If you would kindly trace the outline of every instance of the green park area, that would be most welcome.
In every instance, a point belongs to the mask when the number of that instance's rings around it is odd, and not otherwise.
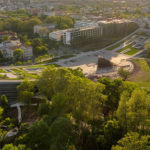
[[[133,47],[133,44],[129,44],[131,45],[125,46],[125,47],[118,50],[117,52],[119,52],[119,53],[124,51],[128,49],[128,51],[123,54],[129,55],[133,55],[140,51],[140,50]]]
[[[150,60],[148,59],[136,59],[134,60],[133,61],[133,62],[135,66],[134,72],[132,73],[129,79],[130,80],[137,83],[140,87],[150,88]]]
[[[47,68],[49,66],[60,67],[59,65],[55,64],[51,64],[47,65],[43,64],[39,64],[39,65],[28,66],[22,67],[7,68],[4,70],[5,69],[0,69],[0,79],[11,80],[22,80],[26,79],[33,80],[37,79],[41,73],[43,69]],[[11,77],[12,75],[12,79]]]
[[[123,54],[129,55],[133,55],[140,51],[140,50],[133,48],[132,49],[128,51],[125,53]]]
[[[131,49],[133,44],[129,44],[131,45],[128,45],[118,50],[117,52],[120,52],[118,53],[122,52],[127,49]]]
[[[106,49],[109,50],[113,50],[121,46],[122,43],[123,45],[123,41],[121,42],[120,42]]]
[[[6,71],[2,69],[0,69],[0,73],[6,73]]]

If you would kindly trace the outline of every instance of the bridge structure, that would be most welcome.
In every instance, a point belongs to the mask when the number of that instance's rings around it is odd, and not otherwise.
[[[4,94],[7,96],[8,102],[10,105],[17,103],[17,86],[21,84],[20,83],[23,81],[17,81],[13,80],[15,81],[11,80],[10,81],[8,80],[4,80],[0,81],[0,96]]]

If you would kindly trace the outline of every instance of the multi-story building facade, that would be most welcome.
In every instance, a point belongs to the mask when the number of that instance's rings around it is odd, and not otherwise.
[[[54,40],[58,42],[62,41],[63,36],[66,31],[67,33],[67,30],[58,30],[60,31],[56,31],[49,33],[49,39]]]
[[[127,35],[132,32],[139,27],[138,26],[135,22],[134,22],[130,20],[124,19],[109,19],[107,20],[103,20],[98,22],[99,26],[102,26],[103,28],[103,37],[112,37],[123,36]]]
[[[16,39],[18,40],[12,40],[4,41],[4,42],[0,44],[0,51],[2,52],[3,56],[3,57],[8,58],[13,58],[13,54],[16,49],[22,49],[23,51],[23,57],[25,58],[29,58],[29,60],[32,56],[33,58],[33,52],[32,47],[21,43],[20,40]]]
[[[33,56],[33,50],[31,46],[24,44],[23,44],[18,48],[22,49],[24,53],[23,52],[23,57],[26,58],[31,59]]]
[[[78,42],[77,43],[81,41],[81,40],[85,40],[97,38],[102,36],[103,32],[102,26],[101,28],[100,26],[98,27],[93,26],[93,27],[80,28],[78,29],[79,28],[75,29],[71,29],[65,32],[63,36],[63,43],[66,45],[70,45],[74,42]]]
[[[86,41],[88,41],[96,39],[107,38],[118,37],[122,37],[132,32],[139,27],[138,26],[138,25],[132,21],[128,20],[120,19],[122,20],[106,20],[95,23],[93,26],[89,24],[88,25],[88,26],[78,28],[74,28],[65,30],[61,30],[52,32],[49,34],[49,38],[59,42],[62,41],[65,45],[69,45],[68,46],[82,43],[86,43]]]

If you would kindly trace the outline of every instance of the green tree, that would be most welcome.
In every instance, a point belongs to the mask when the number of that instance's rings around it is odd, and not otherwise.
[[[10,18],[9,21],[11,30],[15,32],[19,33],[23,32],[24,29],[23,28],[24,22],[22,20],[14,18]]]
[[[12,144],[7,144],[1,149],[4,150],[32,150],[30,148],[26,148],[26,146],[25,145],[21,145],[15,146]]]
[[[23,103],[26,104],[31,104],[32,102],[32,98],[34,94],[34,84],[31,82],[27,80],[23,81],[17,88],[18,94],[18,101]]]
[[[72,18],[70,17],[55,16],[48,16],[45,20],[46,23],[51,23],[55,24],[57,29],[63,29],[72,28],[74,24],[74,22]]]
[[[0,143],[4,141],[6,137],[7,131],[4,131],[1,127],[0,130]],[[3,116],[3,109],[4,108],[0,107],[0,126],[4,125],[3,124],[4,117]]]
[[[85,139],[84,138],[83,134],[84,135],[88,136],[88,134],[84,134],[86,129],[90,132],[91,124],[89,123],[95,120],[101,120],[102,118],[102,104],[106,98],[102,93],[104,89],[104,85],[97,83],[93,82],[85,77],[81,72],[78,68],[78,70],[74,70],[65,68],[61,68],[49,67],[42,73],[42,76],[37,80],[37,84],[39,91],[39,93],[46,97],[49,102],[48,101],[48,106],[45,104],[41,104],[38,112],[39,112],[40,117],[44,117],[45,119],[44,120],[49,124],[47,125],[52,125],[55,119],[60,118],[58,117],[66,116],[75,124],[76,128],[76,132],[78,136],[76,139],[77,141],[75,145],[75,147],[77,143],[79,150],[83,145],[79,142]],[[60,139],[63,139],[63,133],[62,136],[60,134]]]
[[[25,138],[24,136],[26,143],[26,145],[34,150],[34,149],[37,150],[35,149],[44,150],[42,149],[46,150],[50,148],[50,136],[49,129],[50,127],[43,121],[39,121],[35,123],[34,123],[27,134]]]
[[[18,84],[17,90],[18,92],[25,91],[33,91],[34,87],[34,86],[33,82],[32,82],[28,80],[24,80],[19,86]]]
[[[119,105],[117,111],[117,116],[122,128],[123,128],[125,133],[127,132],[127,114],[128,108],[127,103],[130,97],[129,98],[129,93],[126,91],[124,91],[121,96],[121,98],[119,102]]]
[[[45,43],[41,38],[34,38],[31,43],[33,44],[31,44],[33,48],[33,52],[35,56],[36,56],[47,53],[48,49],[48,45],[46,44]]]
[[[22,62],[20,61],[18,61],[14,64],[17,66],[21,66],[22,64]]]
[[[2,39],[2,41],[5,41],[10,39],[11,38],[7,35],[5,35]]]
[[[145,127],[150,125],[146,124],[150,121],[148,121],[150,118],[149,110],[150,106],[150,96],[148,95],[147,94],[144,90],[140,89],[135,89],[132,94],[131,98],[129,100],[127,105],[128,105],[127,115],[128,125],[129,129],[132,129],[132,131],[146,130]],[[149,130],[148,128],[147,130]]]
[[[130,93],[126,91],[125,90],[121,97],[121,99],[119,103],[119,106],[117,110],[117,116],[119,120],[121,125],[124,129],[125,132],[130,131],[139,131],[139,130],[147,133],[150,130],[146,127],[149,126],[149,122],[148,120],[150,119],[149,114],[150,102],[149,104],[150,99],[150,96],[143,90],[138,88],[134,90],[130,96]]]
[[[60,68],[58,69],[54,67],[49,67],[44,71],[42,75],[39,79],[37,83],[40,93],[47,97],[50,101],[52,97],[57,94],[60,93],[70,99],[70,103],[72,104],[73,113],[75,118],[78,119],[84,117],[92,118],[99,117],[98,112],[98,108],[100,112],[102,102],[105,97],[102,93],[104,87],[102,84],[93,82],[84,77],[85,78],[83,78],[79,76],[74,75],[69,69],[64,68]]]
[[[111,80],[110,78],[104,77],[105,78],[101,78],[97,81],[105,85],[105,90],[104,88],[103,94],[107,95],[107,98],[105,102],[104,100],[103,108],[103,112],[104,116],[108,117],[106,116],[109,116],[107,115],[111,113],[113,116],[113,112],[116,111],[117,107],[118,109],[118,103],[120,99],[120,96],[123,90],[122,84],[123,86],[123,81],[119,79]]]
[[[50,134],[50,141],[51,145],[50,146],[50,150],[67,150],[69,146],[70,146],[75,142],[71,141],[73,140],[73,127],[72,122],[68,119],[64,117],[60,117],[56,119],[52,124],[49,130]]]
[[[16,61],[21,60],[23,57],[23,53],[25,52],[21,49],[17,49],[13,52],[13,56],[14,56]]]
[[[41,20],[37,18],[31,18],[30,20],[26,21],[24,27],[25,27],[24,30],[29,34],[33,33],[33,28],[35,25],[39,25],[42,24]]]
[[[19,102],[21,102],[25,104],[30,105],[32,102],[32,100],[34,93],[29,91],[23,91],[19,93],[19,97],[18,98]]]
[[[129,76],[130,75],[129,71],[126,70],[122,68],[121,67],[118,71],[119,76],[124,80],[126,80]]]
[[[2,95],[0,98],[0,108],[1,106],[4,110],[4,114],[6,115],[8,111],[8,110],[10,107],[8,103],[8,101],[6,95]]]
[[[117,145],[112,147],[112,150],[149,150],[150,148],[149,143],[150,145],[149,140],[150,137],[148,136],[142,136],[138,134],[140,133],[132,132],[130,133],[129,133],[124,137],[120,140],[119,140]]]
[[[106,149],[110,149],[112,145],[117,143],[117,141],[121,138],[122,134],[120,126],[118,121],[114,120],[110,120],[112,121],[107,121],[106,125],[104,127],[104,133],[105,143],[105,147]]]

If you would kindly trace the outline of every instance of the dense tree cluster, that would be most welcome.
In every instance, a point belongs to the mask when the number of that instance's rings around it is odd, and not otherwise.
[[[33,47],[33,53],[35,57],[37,56],[46,54],[50,49],[57,49],[59,46],[58,42],[53,41],[47,38],[40,38],[38,34],[34,34],[33,30],[35,25],[50,24],[52,24],[51,23],[55,25],[55,29],[63,29],[72,28],[74,25],[74,21],[71,17],[65,16],[66,17],[57,16],[53,16],[44,18],[37,16],[30,17],[22,19],[22,18],[16,16],[17,14],[26,13],[25,10],[19,10],[17,11],[3,12],[3,14],[7,14],[8,12],[9,17],[4,19],[1,19],[0,24],[0,32],[7,31],[12,31],[16,33],[17,33],[18,36],[22,43],[24,43]],[[1,42],[7,40],[9,40],[9,36],[5,36],[1,39],[0,40]],[[0,58],[0,62],[3,62],[7,60],[5,59],[1,59],[1,56]],[[11,13],[15,15],[10,15]]]
[[[32,18],[26,20],[23,20],[15,18],[11,18],[5,19],[0,21],[0,31],[8,31],[8,30],[21,34],[33,35],[33,29],[34,25],[37,25],[42,23],[40,19],[36,17]]]
[[[90,149],[99,150],[101,149],[106,150],[146,150],[150,149],[149,144],[150,132],[149,128],[150,124],[150,91],[146,89],[141,89],[134,83],[127,81],[123,81],[120,79],[111,80],[108,78],[102,78],[97,81],[99,82],[94,82],[88,79],[83,75],[80,69],[71,70],[73,69],[50,67],[44,70],[40,78],[35,82],[24,81],[18,88],[19,96],[19,101],[26,104],[30,108],[32,103],[37,103],[38,111],[37,109],[38,119],[32,125],[24,129],[24,130],[20,128],[21,132],[14,140],[13,145],[5,145],[3,149],[6,147],[16,147],[16,150],[19,146],[33,149],[46,150],[74,150],[72,149],[81,150],[92,150]],[[37,100],[33,99],[33,94],[36,95]]]
[[[56,29],[61,29],[72,28],[74,25],[74,20],[70,17],[55,16],[48,16],[45,20],[46,23],[52,23],[56,25]]]

